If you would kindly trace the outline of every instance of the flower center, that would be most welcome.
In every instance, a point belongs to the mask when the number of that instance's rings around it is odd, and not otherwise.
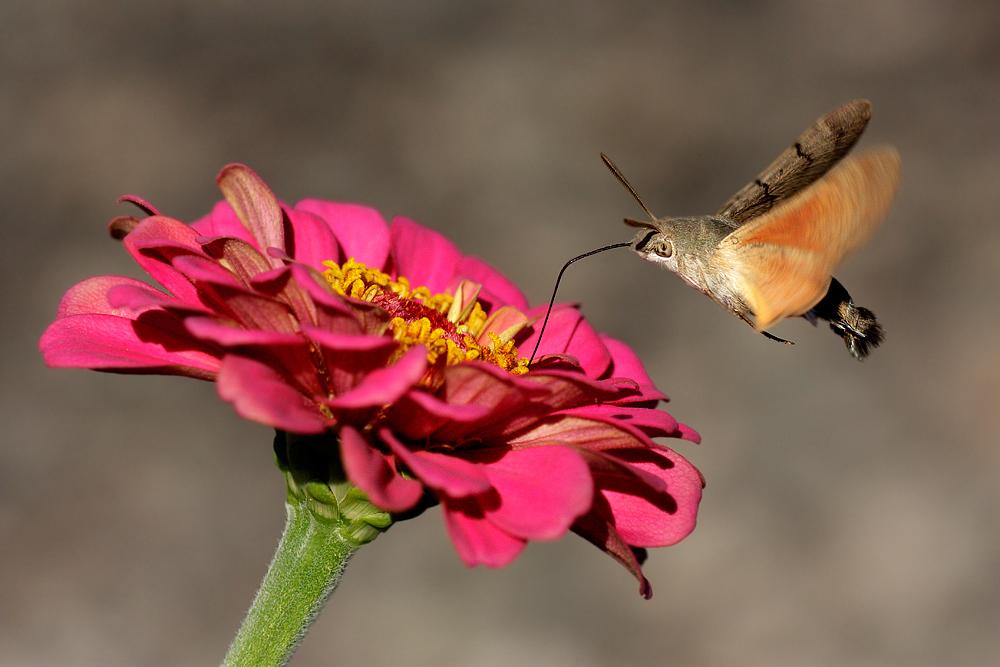
[[[324,275],[332,287],[338,294],[370,302],[386,310],[391,317],[390,333],[401,344],[393,361],[418,343],[428,348],[428,359],[433,369],[477,359],[491,363],[518,375],[527,372],[528,358],[518,358],[518,350],[513,340],[503,341],[495,332],[486,332],[489,345],[481,343],[489,319],[477,299],[462,304],[463,287],[459,287],[455,295],[433,294],[425,286],[411,288],[408,279],[402,276],[393,281],[389,275],[358,262],[352,258],[342,265],[329,261],[322,263],[326,268]],[[428,378],[436,374],[428,372]]]

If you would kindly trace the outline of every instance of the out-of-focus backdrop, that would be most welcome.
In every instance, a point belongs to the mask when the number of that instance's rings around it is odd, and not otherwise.
[[[793,2],[243,2],[209,0],[163,3],[10,0],[0,12],[0,274],[3,288],[0,477],[0,665],[217,665],[247,608],[283,525],[284,481],[272,464],[270,430],[240,420],[207,382],[45,369],[36,343],[67,287],[94,274],[144,275],[104,230],[120,194],[140,194],[172,217],[193,221],[220,199],[213,177],[235,160],[252,166],[285,202],[309,196],[365,203],[436,228],[513,278],[536,304],[546,299],[564,259],[631,236],[620,220],[642,212],[600,162],[599,151],[611,155],[656,214],[711,213],[827,110],[854,97],[871,99],[875,115],[860,145],[895,144],[903,158],[903,182],[893,214],[873,242],[837,273],[859,302],[877,312],[889,334],[883,347],[860,365],[831,333],[796,319],[774,330],[796,346],[771,343],[668,274],[621,249],[581,262],[568,271],[561,298],[578,301],[595,326],[633,345],[672,402],[665,409],[700,431],[704,444],[674,443],[708,478],[698,529],[678,546],[652,551],[646,569],[656,594],[646,603],[626,571],[578,537],[532,546],[506,570],[466,569],[453,552],[436,509],[395,527],[355,556],[342,585],[295,657],[292,665],[985,665],[1000,662],[1000,10],[995,2]]]

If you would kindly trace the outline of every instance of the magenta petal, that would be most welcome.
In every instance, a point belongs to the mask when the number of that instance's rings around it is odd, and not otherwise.
[[[407,352],[393,366],[378,368],[367,374],[355,388],[325,403],[330,407],[346,410],[353,410],[370,407],[377,407],[390,404],[399,398],[421,379],[427,367],[426,348],[418,345]]]
[[[221,201],[216,203],[209,215],[191,224],[192,228],[196,230],[200,236],[212,238],[217,237],[234,237],[256,246],[257,242],[239,219],[234,211],[227,201]]]
[[[446,526],[459,557],[469,567],[483,565],[493,568],[506,567],[519,555],[526,545],[526,541],[513,536],[492,524],[481,515],[465,511],[471,499],[446,500],[443,506],[443,514]]]
[[[232,403],[237,413],[244,418],[279,429],[300,434],[318,434],[326,430],[329,421],[319,410],[316,404],[291,386],[273,369],[259,361],[234,355],[228,355],[223,358],[217,380],[217,389],[221,398]]]
[[[392,222],[390,232],[392,258],[397,275],[406,276],[413,286],[425,286],[433,293],[445,292],[455,277],[457,265],[462,256],[456,247],[442,235],[403,217],[395,217]]]
[[[390,465],[385,456],[372,447],[357,430],[349,426],[343,426],[340,431],[340,445],[342,461],[349,479],[368,496],[369,500],[378,507],[389,512],[402,512],[414,506],[423,494],[422,486],[418,481],[404,478]]]
[[[343,256],[330,256],[325,259],[341,263],[350,257],[370,267],[381,269],[386,268],[390,244],[388,227],[380,213],[374,209],[360,205],[330,202],[313,199],[307,199],[296,203],[295,209],[315,214],[329,225],[343,252]]]
[[[426,451],[412,451],[395,437],[389,429],[382,429],[379,433],[379,438],[389,446],[393,454],[425,485],[453,498],[459,498],[488,491],[491,487],[490,481],[482,467],[453,455]]]
[[[177,298],[187,302],[198,302],[198,291],[171,264],[176,257],[187,255],[206,257],[195,239],[199,237],[197,232],[181,222],[169,218],[156,216],[145,219],[123,239],[123,245],[141,267],[171,294]]]
[[[290,238],[286,238],[288,254],[296,260],[316,269],[321,269],[324,261],[340,262],[342,251],[337,238],[330,226],[323,218],[313,213],[296,208],[294,209],[283,206],[282,208],[290,223],[291,233]]]
[[[456,267],[457,274],[481,285],[488,294],[483,294],[484,300],[492,301],[492,305],[496,307],[507,305],[513,306],[522,312],[527,310],[529,304],[521,291],[501,273],[479,258],[468,256],[461,258]]]
[[[222,169],[216,179],[217,184],[239,219],[251,234],[261,251],[271,247],[285,250],[283,217],[277,200],[271,191],[258,175],[246,166],[238,164],[230,164]],[[275,267],[280,266],[281,262],[269,257],[269,262]]]
[[[625,377],[637,382],[644,396],[663,400],[667,400],[666,396],[658,389],[648,375],[639,357],[625,344],[608,336],[600,335],[602,341],[611,354],[613,361],[612,367],[609,371],[610,375],[617,377]]]
[[[493,523],[512,535],[527,539],[550,540],[563,536],[575,520],[589,510],[593,499],[593,484],[588,465],[573,448],[560,446],[543,446],[508,451],[500,460],[485,464],[486,473],[501,499],[500,506],[494,510],[488,510],[486,516]]]
[[[587,375],[592,378],[603,378],[612,363],[612,356],[601,339],[578,310],[566,307],[553,309],[537,354],[536,358],[548,354],[567,354],[576,358]],[[525,349],[533,349],[537,339],[537,333],[533,333],[520,345]],[[528,317],[545,316],[545,307],[539,307],[527,313]],[[535,326],[536,331],[540,329],[540,320]]]

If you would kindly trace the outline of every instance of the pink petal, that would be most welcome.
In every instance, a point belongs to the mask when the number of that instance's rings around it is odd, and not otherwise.
[[[608,478],[595,471],[595,477],[599,490],[613,517],[612,521],[624,540],[630,544],[644,547],[667,546],[677,543],[694,529],[702,490],[702,479],[696,469],[679,455],[664,448],[655,450],[632,450],[615,452],[616,457],[645,472],[659,477],[667,483],[667,494],[658,493],[638,481],[630,481],[624,477]]]
[[[149,285],[135,279],[115,276],[100,276],[86,279],[70,288],[63,296],[58,307],[58,317],[66,317],[74,315],[106,314],[132,318],[152,308],[158,308],[162,299],[170,297]],[[137,298],[137,303],[133,305],[126,302],[111,304],[108,299],[109,291],[121,287],[126,287],[145,295],[145,299]]]
[[[512,282],[481,259],[469,256],[465,256],[460,259],[456,267],[456,274],[480,284],[487,293],[481,297],[495,307],[501,307],[507,305],[513,306],[522,312],[527,310],[529,305],[523,294]]]
[[[279,429],[300,434],[318,434],[326,430],[330,420],[323,416],[315,403],[293,388],[274,370],[260,361],[234,355],[228,355],[223,358],[217,380],[217,391],[222,399],[233,403],[236,412],[244,418]]]
[[[379,434],[380,439],[388,445],[393,453],[423,484],[452,498],[459,498],[488,491],[492,487],[489,478],[481,467],[454,455],[425,451],[412,451],[401,442],[387,429],[382,429]]]
[[[378,507],[388,512],[401,512],[411,508],[418,502],[423,492],[422,485],[416,480],[404,478],[390,465],[386,458],[369,444],[358,431],[348,425],[340,429],[341,455],[345,470],[352,483],[365,492],[371,502]]]
[[[271,191],[258,175],[246,166],[238,164],[230,164],[222,169],[216,180],[220,189],[239,219],[251,234],[261,251],[271,247],[285,250],[283,217],[277,200]],[[269,258],[270,263],[274,266],[280,266],[280,261]]]
[[[481,514],[476,514],[477,508],[470,508],[470,499],[447,499],[443,505],[443,515],[447,529],[459,556],[468,567],[483,565],[493,568],[506,567],[519,555],[526,545],[526,541],[511,535],[487,521]]]
[[[426,286],[432,294],[445,292],[455,277],[458,263],[462,256],[456,247],[442,235],[403,217],[395,217],[392,222],[389,232],[391,241],[391,256],[397,275],[407,277],[412,286]]]
[[[336,235],[327,222],[321,216],[299,208],[290,208],[283,206],[282,208],[290,224],[291,234],[286,240],[288,254],[296,260],[316,269],[322,270],[324,260],[342,264],[342,251]],[[380,268],[381,263],[374,268]]]
[[[313,199],[307,199],[297,203],[294,209],[312,213],[323,219],[330,228],[338,241],[343,254],[324,258],[340,264],[350,257],[372,268],[382,269],[386,268],[390,244],[388,227],[380,213],[369,207],[352,204],[330,202]]]
[[[574,521],[588,511],[592,503],[594,486],[587,464],[573,448],[560,446],[545,446],[507,451],[500,460],[484,462],[485,473],[501,498],[500,507],[486,512],[488,520],[513,536],[526,539],[549,540],[556,539],[565,534]],[[470,461],[480,460],[479,456],[469,456]]]
[[[172,315],[154,310],[140,316],[138,320],[102,314],[76,315],[59,318],[48,327],[40,341],[40,349],[47,364],[52,367],[88,368],[121,373],[138,372],[156,374],[182,375],[211,380],[219,368],[219,359],[211,353],[211,348],[191,338]]]

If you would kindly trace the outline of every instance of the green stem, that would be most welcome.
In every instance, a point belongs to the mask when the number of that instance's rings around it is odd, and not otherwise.
[[[276,667],[287,664],[300,642],[338,584],[350,557],[360,546],[374,539],[392,524],[389,514],[371,505],[366,496],[345,479],[339,467],[339,452],[331,438],[307,438],[279,432],[275,440],[276,462],[285,474],[288,491],[286,503],[287,518],[284,532],[259,590],[246,617],[223,662],[223,667]]]
[[[279,666],[287,663],[338,583],[349,559],[358,547],[342,537],[335,522],[319,518],[305,507],[289,501],[287,507],[287,521],[285,529],[267,573],[239,632],[233,642],[223,663],[224,667],[245,666],[250,667]]]

